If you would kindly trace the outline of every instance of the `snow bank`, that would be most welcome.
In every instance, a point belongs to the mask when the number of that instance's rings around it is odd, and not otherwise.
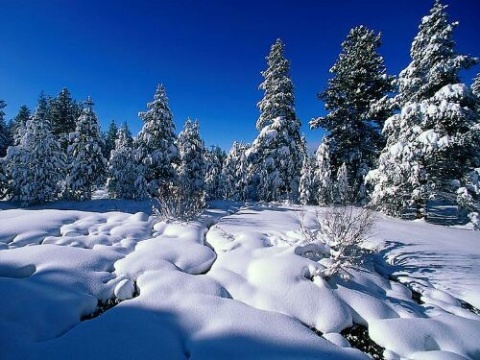
[[[384,348],[390,358],[433,359],[476,359],[480,350],[480,317],[462,308],[459,298],[480,307],[478,233],[386,218],[379,215],[374,237],[367,246],[380,250],[375,264],[364,268],[346,268],[348,279],[337,276],[325,279],[320,276],[328,262],[320,256],[308,258],[307,254],[317,245],[308,243],[300,230],[302,221],[307,228],[313,227],[315,212],[326,210],[311,207],[249,206],[232,213],[231,203],[216,203],[221,209],[208,209],[199,221],[187,223],[157,222],[143,213],[61,211],[51,210],[0,210],[0,293],[4,294],[0,311],[0,340],[3,358],[12,359],[102,359],[106,358],[231,359],[368,359],[366,355],[352,348],[340,332],[356,323],[366,326],[372,339]],[[97,317],[97,302],[116,298],[115,306]],[[412,289],[421,295],[422,305],[412,299]],[[387,279],[388,274],[399,281]]]

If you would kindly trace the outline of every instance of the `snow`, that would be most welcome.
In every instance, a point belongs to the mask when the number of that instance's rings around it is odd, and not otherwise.
[[[372,262],[362,267],[347,267],[348,279],[337,275],[327,278],[320,276],[330,260],[321,255],[326,251],[307,241],[300,227],[313,227],[315,213],[323,214],[327,209],[305,206],[273,206],[219,202],[211,203],[199,220],[186,223],[160,221],[146,215],[148,202],[93,200],[89,202],[51,204],[59,209],[33,208],[18,210],[2,204],[0,212],[0,341],[3,359],[99,359],[103,358],[234,359],[368,359],[367,355],[352,347],[340,332],[354,324],[367,326],[371,339],[386,349],[384,356],[394,359],[477,359],[480,351],[480,317],[461,307],[460,299],[480,308],[480,253],[478,233],[464,229],[442,227],[419,222],[406,222],[378,214],[373,237],[364,245],[376,250]],[[97,304],[109,301],[115,306],[102,313],[96,312]],[[412,290],[420,293],[422,303],[412,300]]]

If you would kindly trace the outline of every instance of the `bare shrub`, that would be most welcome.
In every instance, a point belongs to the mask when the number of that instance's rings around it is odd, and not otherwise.
[[[204,197],[204,193],[200,191],[192,191],[184,185],[179,185],[171,183],[168,183],[161,186],[158,192],[158,196],[154,198],[153,209],[152,208],[153,214],[163,220],[169,221],[174,220],[192,220],[200,216],[205,205]]]
[[[364,263],[368,251],[362,248],[361,244],[371,236],[375,218],[372,211],[364,208],[359,208],[343,206],[333,207],[324,213],[318,212],[315,213],[314,226],[309,228],[305,226],[304,220],[301,220],[302,226],[302,232],[307,241],[320,246],[327,246],[330,253],[330,260],[326,269],[322,272],[322,276],[326,277],[330,277],[338,273],[344,276],[348,275],[344,268],[354,265],[360,265]]]

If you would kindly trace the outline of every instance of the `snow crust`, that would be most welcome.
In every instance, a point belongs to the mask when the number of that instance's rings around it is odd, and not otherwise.
[[[328,263],[327,259],[308,258],[316,246],[307,242],[299,228],[312,225],[316,210],[322,212],[322,208],[253,205],[239,208],[237,204],[217,202],[199,220],[187,223],[159,222],[142,212],[99,212],[68,210],[0,210],[0,291],[2,298],[0,309],[0,339],[3,359],[99,359],[103,358],[234,359],[369,359],[364,353],[352,347],[339,332],[355,324],[367,325],[371,339],[386,348],[385,355],[389,358],[434,359],[476,359],[480,350],[480,317],[461,307],[460,299],[478,307],[480,297],[478,233],[470,231],[392,219],[379,215],[374,236],[365,246],[378,251],[371,264],[363,268],[348,267],[349,279],[336,276],[326,279],[319,275]],[[115,299],[116,306],[87,321],[97,309],[97,303]],[[411,288],[420,293],[423,304],[413,301]],[[398,281],[388,280],[387,275],[396,277]]]

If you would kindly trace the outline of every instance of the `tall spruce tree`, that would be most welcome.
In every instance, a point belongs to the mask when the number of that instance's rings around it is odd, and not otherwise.
[[[441,199],[455,203],[456,193],[463,188],[465,176],[478,166],[478,126],[475,121],[473,96],[468,88],[460,82],[459,71],[468,68],[478,61],[474,58],[456,53],[453,38],[453,30],[458,23],[448,23],[446,7],[437,0],[427,16],[423,18],[419,27],[419,31],[412,44],[410,55],[412,60],[408,67],[400,73],[398,84],[399,92],[392,102],[401,110],[386,121],[383,133],[387,136],[387,143],[380,156],[378,169],[369,175],[370,182],[375,185],[371,203],[380,210],[393,215],[402,215],[408,207],[414,206],[417,218],[426,216],[428,201],[434,199]],[[460,196],[459,203],[464,202]]]
[[[342,50],[336,62],[330,70],[333,75],[324,91],[318,94],[318,98],[325,102],[325,107],[329,112],[326,116],[313,119],[310,123],[311,128],[321,127],[329,131],[327,138],[329,143],[332,172],[336,174],[344,162],[348,172],[350,194],[348,196],[353,202],[361,202],[365,201],[363,188],[365,168],[370,169],[375,167],[377,158],[384,144],[381,131],[384,122],[390,114],[388,107],[382,106],[371,107],[373,103],[379,103],[392,89],[393,78],[387,75],[383,57],[378,54],[377,50],[381,45],[381,36],[363,26],[352,28],[342,44]]]
[[[77,120],[75,130],[70,136],[70,144],[68,148],[68,158],[70,162],[68,169],[68,173],[66,187],[66,196],[76,200],[90,200],[95,187],[104,184],[107,170],[107,162],[102,153],[102,140],[99,126],[97,118],[93,108],[94,102],[88,97],[81,115]]]
[[[300,121],[296,116],[294,103],[293,84],[289,74],[290,64],[284,56],[284,45],[279,38],[272,46],[266,59],[269,68],[261,73],[265,81],[258,87],[264,91],[264,97],[258,104],[260,116],[257,122],[257,128],[260,132],[249,151],[248,157],[250,164],[249,172],[252,185],[257,189],[253,197],[266,201],[274,201],[284,199],[298,200],[298,191],[301,171],[305,150],[303,141],[300,135]]]
[[[467,69],[476,64],[477,60],[471,56],[458,54],[455,50],[455,42],[453,38],[453,32],[459,22],[448,22],[447,5],[443,5],[441,0],[436,0],[428,16],[423,17],[417,34],[412,43],[410,52],[411,62],[400,74],[398,80],[399,92],[396,98],[396,102],[400,107],[412,102],[419,102],[433,97],[437,91],[446,85],[460,83],[459,70]]]
[[[159,85],[155,93],[153,101],[147,104],[148,111],[139,113],[139,117],[143,120],[143,126],[136,140],[139,156],[139,160],[145,167],[145,178],[147,182],[150,196],[154,197],[158,196],[160,188],[164,185],[170,184],[174,182],[176,176],[175,165],[179,163],[179,153],[176,144],[175,127],[172,113],[168,105],[168,100],[164,87]]]
[[[65,150],[68,146],[68,140],[69,134],[75,131],[76,122],[82,113],[82,106],[73,99],[70,92],[67,88],[63,88],[57,96],[50,101],[50,113],[53,133],[57,136]]]
[[[21,202],[22,206],[47,202],[55,199],[59,192],[59,182],[64,179],[65,161],[65,156],[56,138],[52,132],[47,110],[43,97],[41,97],[34,116],[26,122],[24,132],[16,145],[9,147],[5,160],[6,166],[6,171],[11,183],[10,186],[13,193],[13,198]]]

